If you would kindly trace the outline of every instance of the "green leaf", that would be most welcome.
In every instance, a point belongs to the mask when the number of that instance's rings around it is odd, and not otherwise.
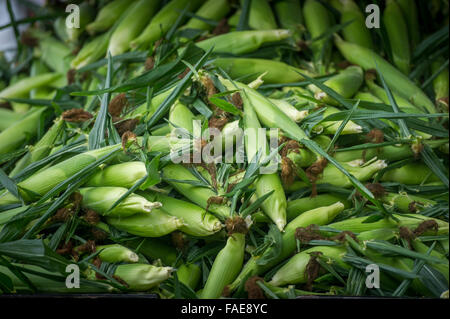
[[[70,261],[53,252],[48,246],[44,244],[43,240],[39,239],[30,240],[26,239],[18,240],[0,244],[0,254],[22,262],[39,266],[50,271],[54,271],[63,274],[65,273],[66,266],[70,264]]]
[[[0,184],[1,184],[14,196],[19,199],[22,203],[23,205],[23,200],[18,190],[18,188],[15,182],[6,175],[4,171],[0,168]]]
[[[219,98],[210,97],[209,100],[212,103],[224,111],[232,114],[242,116],[242,112],[239,109],[229,102],[223,99]]]
[[[349,112],[345,119],[342,121],[335,133],[326,150],[327,153],[334,147],[335,143],[352,116],[352,115],[355,111],[357,108],[359,104],[359,101],[357,101]]]
[[[360,194],[375,205],[379,210],[389,216],[389,214],[384,207],[373,195],[359,180],[350,173],[338,162],[324,151],[318,144],[311,140],[302,139],[300,142],[306,146],[310,150],[314,152],[327,159],[329,163],[330,163],[340,170],[349,180],[354,187],[358,190]]]
[[[105,141],[105,137],[107,122],[110,118],[108,111],[108,107],[110,99],[110,94],[111,93],[107,92],[103,94],[101,102],[100,110],[95,121],[94,126],[89,134],[89,149],[91,150],[100,148],[106,145]],[[108,66],[106,79],[105,84],[105,89],[110,89],[112,82],[112,75],[113,71],[112,66],[111,55],[108,51]]]

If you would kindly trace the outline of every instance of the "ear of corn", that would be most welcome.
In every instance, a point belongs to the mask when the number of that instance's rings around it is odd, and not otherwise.
[[[44,86],[48,86],[50,83],[55,81],[61,78],[61,74],[55,73],[46,73],[42,74],[32,77],[30,77],[20,80],[14,84],[6,88],[0,92],[0,99],[19,98],[27,97],[31,90]]]
[[[163,210],[169,214],[178,218],[183,221],[183,226],[179,229],[188,235],[202,237],[211,235],[219,231],[222,227],[221,222],[213,215],[209,213],[204,209],[196,205],[164,195],[155,193],[155,199],[163,204]]]
[[[324,85],[332,89],[345,98],[350,98],[358,91],[361,86],[363,82],[363,73],[362,69],[358,66],[350,66],[342,71],[337,75],[324,82]],[[314,86],[311,86],[312,91],[315,92],[315,98],[328,104],[338,105],[337,101],[330,97],[324,92]]]
[[[360,241],[375,240],[383,240],[387,241],[391,239],[396,237],[398,234],[398,230],[394,228],[378,228],[380,229],[375,229],[361,232],[357,235],[357,239]]]
[[[415,212],[432,206],[437,203],[433,200],[429,199],[404,193],[398,193],[400,194],[392,193],[387,193],[382,199],[385,203],[390,205],[394,207],[400,211],[400,212],[407,213]]]
[[[440,179],[424,164],[420,163],[409,163],[399,168],[393,169],[388,171],[382,176],[381,181],[388,181],[400,183],[407,185],[416,185],[432,183],[440,183]]]
[[[23,118],[23,115],[20,114],[16,112],[6,109],[0,108],[0,132],[3,131],[9,127],[16,122],[17,122]]]
[[[39,108],[37,109],[32,109],[25,118],[17,122],[0,133],[0,155],[7,154],[21,145],[25,142],[27,138],[35,136],[37,133],[40,118],[45,110],[45,108]]]
[[[108,50],[112,56],[121,54],[127,51],[132,40],[143,31],[145,27],[152,17],[155,14],[160,1],[156,0],[139,0],[133,4],[126,12],[125,15],[117,27],[112,34],[109,43]]]
[[[284,0],[280,1],[277,1],[274,5],[275,12],[279,23],[282,28],[291,30],[295,39],[299,38],[303,30],[303,20],[302,9],[299,1],[295,0]]]
[[[30,75],[34,77],[35,76],[42,74],[50,73],[50,71],[44,63],[40,60],[36,60],[32,63],[30,71]],[[37,99],[42,98],[46,99],[48,96],[52,94],[53,91],[54,90],[44,86],[39,87],[31,90],[29,96],[33,99]]]
[[[365,47],[369,49],[373,49],[373,45],[371,35],[369,30],[366,26],[365,21],[365,17],[356,3],[352,0],[340,0],[338,11],[339,10],[341,14],[340,24],[344,24],[353,21],[341,31],[345,40],[359,45]]]
[[[447,113],[449,109],[449,68],[445,67],[433,81],[433,87],[435,95],[436,104],[439,109]],[[439,60],[432,63],[432,73],[434,74],[438,72],[444,62],[443,60]]]
[[[176,102],[171,108],[169,114],[169,118],[171,133],[178,128],[187,130],[191,134],[193,134],[193,122],[195,118],[194,115],[186,106],[179,102]]]
[[[83,197],[82,206],[86,208],[91,209],[104,216],[119,217],[126,217],[140,213],[140,214],[151,213],[153,209],[161,207],[161,203],[148,201],[143,197],[133,193],[129,195],[116,206],[112,210],[111,208],[116,201],[127,192],[127,188],[117,187],[88,187],[78,189]]]
[[[215,21],[218,21],[225,17],[229,12],[231,8],[227,0],[208,0],[197,10],[196,15],[203,18]],[[211,25],[193,16],[183,27],[183,29],[190,29],[209,30],[213,28]]]
[[[71,62],[71,68],[78,69],[91,63],[96,61],[101,58],[104,57],[107,51],[110,39],[112,34],[111,32],[107,32],[94,38],[89,42],[83,46],[83,48],[79,51],[77,55]]]
[[[320,74],[324,74],[326,62],[330,59],[331,53],[331,46],[326,47],[327,38],[322,38],[319,40],[314,40],[329,30],[332,26],[330,13],[328,11],[319,1],[313,0],[306,0],[303,5],[303,9],[305,24],[309,33],[312,42],[310,47],[313,52],[314,60],[316,67]]]
[[[263,210],[281,231],[286,224],[286,197],[279,176],[276,174],[261,174],[255,183],[256,196],[260,197],[272,191],[274,192],[260,205]],[[260,125],[254,108],[246,92],[243,94],[244,110],[244,128],[252,134],[255,139],[253,142],[248,134],[245,138],[245,146],[247,158],[249,162],[255,161],[256,154],[260,151],[266,152],[262,156],[267,156],[269,152],[266,135],[260,132]]]
[[[282,248],[280,253],[277,258],[275,258],[263,265],[258,264],[258,261],[262,256],[255,257],[251,257],[247,262],[238,276],[229,287],[230,291],[234,291],[241,283],[245,279],[249,276],[262,274],[263,273],[287,258],[294,252],[296,247],[295,232],[298,227],[305,227],[312,224],[315,224],[320,226],[329,224],[344,208],[344,206],[340,201],[332,205],[323,207],[322,207],[305,212],[287,224],[282,235]],[[270,254],[272,249],[271,247],[264,252],[263,256]]]
[[[264,44],[267,43],[278,41],[288,38],[290,35],[290,31],[286,30],[259,30],[257,31],[235,31],[197,42],[196,45],[206,51],[213,48],[213,52],[220,53],[227,53],[237,55],[248,53],[255,51]]]
[[[184,284],[192,289],[196,289],[200,281],[201,273],[202,275],[201,269],[199,266],[193,263],[185,263],[178,267],[177,272],[178,280]]]
[[[93,34],[108,30],[108,29],[114,25],[114,24],[126,10],[129,5],[136,0],[113,0],[100,9],[94,21],[90,23],[86,26],[86,30],[91,34]]]
[[[387,167],[387,164],[382,160],[377,160],[365,166],[361,166],[362,162],[360,159],[355,161],[346,163],[341,163],[345,169],[349,172],[360,181],[363,182],[370,180],[375,173]],[[350,180],[339,170],[333,165],[327,165],[324,170],[321,177],[315,182],[318,184],[330,184],[335,186],[347,188],[352,186]],[[298,181],[289,186],[285,186],[286,191],[293,191],[300,188],[308,186],[304,182]]]
[[[285,63],[278,61],[254,58],[216,58],[213,62],[215,66],[222,68],[232,79],[243,79],[241,81],[248,83],[256,79],[263,74],[263,79],[265,83],[288,83],[301,81],[303,78],[298,72],[313,76],[310,72],[293,67]]]
[[[235,279],[242,267],[244,258],[245,234],[235,233],[229,237],[225,246],[218,254],[215,259],[206,283],[201,294],[201,298],[203,299],[220,298],[225,287]]]
[[[255,90],[243,84],[235,82],[235,84],[245,92],[248,96],[248,101],[252,106],[253,109],[257,114],[259,121],[265,126],[272,128],[279,128],[289,137],[298,141],[302,139],[307,139],[305,132],[291,119],[268,99]],[[229,89],[235,89],[234,85],[227,80],[221,79],[222,83]]]
[[[208,207],[208,210],[221,218],[227,218],[230,214],[229,209],[226,205],[213,203],[208,206],[208,199],[218,195],[211,190],[203,187],[191,185],[186,183],[173,181],[174,180],[180,180],[184,181],[189,180],[198,181],[198,179],[184,167],[178,164],[169,164],[162,169],[164,178],[169,179],[168,183],[176,189],[181,194],[196,204],[205,209]]]
[[[342,122],[340,121],[324,121],[314,127],[314,129],[321,133],[330,134],[335,134]],[[352,121],[348,121],[348,122],[344,127],[341,133],[341,135],[353,134],[357,134],[362,133],[362,126],[358,125]],[[340,112],[338,109],[328,106],[323,114],[324,118],[332,114]]]
[[[419,44],[420,40],[420,36],[419,23],[416,21],[419,21],[418,16],[418,11],[415,0],[396,0],[402,11],[404,17],[407,24],[410,41],[411,49],[413,49]]]
[[[161,260],[162,264],[167,266],[170,265],[174,265],[177,259],[177,252],[174,247],[169,245],[164,241],[160,239],[156,238],[139,238],[135,239],[124,241],[124,245],[133,249],[134,251],[143,255],[151,260]]]
[[[96,250],[100,252],[98,256],[102,261],[110,263],[126,262],[127,263],[137,263],[139,258],[138,255],[129,249],[121,245],[117,244],[113,244],[109,245],[104,245],[96,246]]]
[[[108,223],[120,230],[122,230],[134,235],[144,237],[161,237],[167,235],[183,226],[183,221],[175,217],[169,215],[160,209],[153,209],[151,213],[141,214],[135,214],[126,218],[122,217],[107,217],[106,219]]]
[[[62,119],[58,119],[49,129],[45,134],[35,145],[31,147],[30,151],[23,157],[19,160],[13,170],[11,171],[10,176],[14,176],[27,166],[48,156],[55,143],[62,131],[64,123]]]
[[[448,284],[449,280],[449,266],[448,261],[444,255],[436,251],[436,249],[433,249],[430,253],[429,255],[440,259],[444,261],[446,261],[446,263],[439,264],[435,263],[432,263],[431,266],[436,269],[444,276],[447,281]],[[418,239],[411,240],[411,244],[414,250],[418,252],[423,254],[427,254],[430,247],[429,247]]]
[[[71,51],[69,47],[60,41],[50,36],[44,36],[46,35],[40,37],[39,42],[40,59],[52,70],[61,74],[66,74],[70,67]]]
[[[308,117],[308,111],[300,111],[287,101],[279,99],[270,99],[270,103],[271,102],[275,105],[292,120],[297,123],[301,122],[307,115]]]
[[[341,53],[349,62],[360,65],[364,70],[377,69],[382,73],[388,86],[418,107],[431,113],[436,113],[435,106],[420,88],[415,85],[408,77],[374,52],[368,49],[355,44],[344,41],[338,37],[335,37],[335,43]]]
[[[278,28],[271,8],[267,0],[260,0],[258,1],[251,1],[250,6],[249,19],[248,21],[250,28],[257,30],[272,30]],[[244,0],[241,0],[241,5],[243,4]]]
[[[55,165],[39,171],[17,184],[20,189],[25,189],[42,196],[61,182],[65,180],[102,157],[121,148],[121,145],[113,145],[79,154]],[[19,201],[13,195],[8,192],[0,194],[0,205],[17,202]],[[21,192],[21,196],[26,200],[30,199],[26,192]]]
[[[388,0],[386,3],[386,7],[383,13],[383,21],[388,35],[394,63],[404,74],[408,75],[410,68],[410,48],[408,34],[408,28],[400,7],[396,1],[392,0]]]
[[[343,231],[350,231],[356,233],[360,233],[380,229],[397,229],[402,226],[414,229],[418,227],[423,222],[429,220],[435,221],[439,227],[437,232],[431,231],[424,233],[424,235],[431,234],[435,235],[440,234],[448,234],[449,226],[447,222],[441,220],[428,217],[418,214],[394,214],[394,217],[400,220],[397,222],[390,218],[386,218],[370,223],[363,223],[368,217],[361,217],[353,218],[329,224],[328,227]]]
[[[89,187],[97,187],[106,186],[130,188],[138,181],[148,174],[144,163],[135,161],[106,166],[108,167],[101,169],[90,177],[84,186]]]
[[[283,286],[289,284],[299,284],[306,283],[308,279],[307,266],[311,259],[311,253],[317,252],[322,254],[322,256],[328,259],[330,263],[333,262],[337,263],[344,268],[349,268],[349,266],[342,261],[342,256],[346,254],[346,249],[343,247],[317,246],[298,253],[293,257],[276,272],[269,283],[270,284],[276,286]]]
[[[287,207],[287,218],[289,222],[294,219],[304,212],[324,206],[328,206],[339,202],[343,203],[345,208],[351,207],[349,201],[342,197],[345,196],[341,196],[330,194],[320,194],[314,197],[307,197],[294,200],[288,202]]]
[[[162,8],[153,18],[144,30],[136,37],[133,40],[130,44],[131,48],[139,48],[137,47],[147,48],[163,36],[169,30],[179,17],[181,11],[185,9],[192,11],[199,7],[203,1],[201,0],[172,0]],[[154,3],[158,1],[153,1]]]
[[[170,277],[173,270],[171,267],[157,267],[152,265],[146,264],[125,264],[117,266],[114,274],[127,283],[129,289],[136,291],[146,291],[158,285]]]

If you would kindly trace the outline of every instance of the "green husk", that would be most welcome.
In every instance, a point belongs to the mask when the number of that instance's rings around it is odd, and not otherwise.
[[[337,202],[343,203],[345,208],[350,208],[350,202],[344,198],[346,196],[342,196],[330,194],[320,194],[314,197],[307,197],[289,201],[287,204],[287,220],[290,221],[294,219],[304,212],[321,207],[331,205]]]
[[[130,263],[136,263],[139,259],[138,255],[131,250],[121,245],[117,244],[112,244],[110,245],[104,245],[96,246],[96,250],[100,252],[98,256],[102,261],[110,263],[117,263],[121,262]]]
[[[23,118],[23,115],[19,113],[6,109],[0,108],[0,132],[3,131],[9,127]]]
[[[42,196],[52,189],[52,188],[102,157],[121,148],[121,145],[113,145],[79,154],[67,159],[57,164],[41,170],[22,181],[17,184],[21,195],[25,201],[31,200],[30,194],[22,190],[28,190],[38,195]],[[0,205],[3,205],[13,203],[17,203],[18,199],[8,192],[5,192],[0,195]]]
[[[172,272],[173,272],[173,268],[169,267],[159,267],[147,264],[125,264],[117,266],[114,274],[126,282],[128,286],[131,290],[138,291],[146,291],[158,285],[170,277]]]
[[[71,61],[71,67],[75,69],[79,69],[104,57],[108,49],[109,42],[113,32],[108,32],[97,36],[85,44],[78,53],[76,57]]]
[[[219,196],[210,189],[181,182],[172,181],[175,180],[179,180],[184,181],[188,180],[195,181],[199,180],[186,168],[179,164],[169,164],[162,169],[163,174],[163,178],[171,180],[166,181],[177,190],[181,194],[196,204],[205,209],[208,207],[208,210],[220,218],[227,218],[230,214],[228,206],[223,204],[217,204],[213,203],[208,206],[208,200],[210,197]]]
[[[433,81],[433,87],[435,95],[435,100],[437,105],[439,109],[445,112],[448,112],[449,108],[449,68],[445,67]],[[435,74],[441,67],[444,62],[442,59],[440,59],[432,63],[432,73]]]
[[[108,223],[120,230],[122,230],[134,235],[144,237],[159,237],[167,235],[183,226],[183,221],[175,217],[169,215],[160,209],[153,209],[151,213],[141,214],[135,214],[126,218],[122,217],[107,217],[106,219]]]
[[[323,84],[337,92],[340,95],[345,98],[350,98],[358,91],[361,86],[363,82],[363,73],[362,69],[358,66],[350,66],[339,73],[326,81]],[[315,94],[315,98],[325,103],[333,105],[339,105],[339,102],[330,97],[324,92],[319,89],[313,85],[311,85],[310,88]]]
[[[273,30],[277,28],[277,24],[271,8],[267,0],[260,0],[258,1],[251,1],[249,15],[248,23],[250,27],[255,30]],[[243,4],[245,0],[241,0],[241,7]]]
[[[235,279],[242,267],[244,259],[245,235],[240,233],[235,233],[229,237],[225,246],[218,254],[214,261],[213,265],[211,269],[206,283],[202,291],[201,296],[202,299],[206,299],[219,298],[221,295],[225,287]]]
[[[179,281],[192,289],[196,289],[200,281],[200,278],[202,273],[201,268],[197,265],[193,263],[183,263],[179,268],[178,266],[177,273],[178,279]]]
[[[271,97],[270,102],[271,102],[275,105],[292,120],[297,123],[301,122],[303,119],[307,117],[309,112],[305,110],[301,111],[300,111],[290,103],[285,100],[277,99],[272,99]]]
[[[39,57],[50,69],[61,74],[66,74],[70,67],[70,62],[72,54],[71,50],[68,46],[61,42],[50,36],[42,35],[39,40],[39,48],[40,52]]]
[[[382,169],[387,167],[387,164],[382,160],[378,160],[371,162],[373,163],[364,164],[360,161],[357,160],[352,162],[342,163],[341,164],[345,169],[361,182],[365,182],[371,179],[374,174]],[[321,178],[317,179],[316,184],[329,184],[340,187],[347,188],[353,186],[349,179],[338,169],[334,165],[328,164],[323,171]],[[301,181],[295,181],[291,186],[285,185],[285,189],[288,191],[294,191],[301,188],[309,186],[305,182]]]
[[[126,240],[123,244],[133,249],[136,253],[140,253],[151,260],[160,260],[165,266],[174,265],[177,259],[177,255],[178,253],[176,249],[165,241],[161,239],[155,238],[136,238],[138,239]]]
[[[28,153],[17,162],[13,170],[11,171],[10,176],[14,176],[27,166],[44,158],[48,156],[58,138],[63,130],[64,122],[62,119],[57,119],[53,125],[49,129],[45,134],[35,145],[31,147]]]
[[[86,31],[92,35],[107,30],[114,25],[114,24],[126,10],[134,0],[113,0],[100,9],[94,21],[90,23],[86,26]]]
[[[100,169],[90,177],[84,185],[86,187],[100,187],[104,186],[117,187],[131,188],[135,183],[147,175],[147,171],[144,162],[132,161],[108,166]]]
[[[316,41],[315,39],[323,35],[332,27],[331,16],[327,9],[318,1],[314,0],[305,0],[303,7],[303,11],[305,24],[310,35],[312,43],[311,43],[310,47],[313,52],[313,57],[316,68],[320,74],[324,74],[326,69],[326,65],[331,55],[331,46],[327,46],[328,38],[322,38]]]
[[[436,205],[436,201],[421,197],[408,194],[404,192],[397,193],[399,194],[393,193],[388,193],[382,197],[382,201],[385,203],[395,207],[401,212],[406,213],[415,213],[431,206]]]
[[[154,193],[155,197],[155,200],[162,203],[164,211],[171,215],[176,217],[183,221],[183,226],[179,229],[188,235],[200,237],[208,236],[212,235],[222,229],[222,224],[215,216],[209,213],[204,209],[198,206],[182,200],[156,193]]]
[[[412,50],[419,44],[420,40],[420,34],[418,14],[418,10],[416,5],[415,0],[396,0],[402,11],[404,17],[407,24],[408,29],[408,33],[410,40],[410,44]]]
[[[26,142],[29,138],[33,138],[38,132],[39,120],[46,108],[36,108],[29,111],[26,116],[22,120],[18,121],[0,133],[0,155],[6,154],[10,152],[15,150]]]
[[[273,248],[270,248],[265,251],[262,256],[254,256],[249,259],[238,276],[229,287],[230,291],[234,291],[241,284],[243,280],[248,278],[248,276],[257,275],[261,274],[268,270],[290,256],[296,250],[296,240],[294,235],[297,228],[300,227],[305,227],[312,224],[315,224],[320,226],[329,224],[344,208],[344,206],[340,201],[332,205],[323,207],[322,207],[305,212],[287,224],[284,231],[282,234],[282,239],[281,252],[274,258],[262,262],[265,258],[273,253]]]
[[[131,48],[135,49],[139,47],[144,49],[148,47],[163,36],[169,30],[179,17],[181,11],[185,9],[192,11],[196,10],[200,6],[203,1],[201,0],[172,0],[162,8],[153,18],[144,30],[136,37],[131,41],[130,46]]]
[[[431,231],[427,231],[424,235],[430,234],[437,235],[448,234],[449,226],[447,222],[438,219],[432,218],[417,214],[394,214],[393,216],[399,220],[398,223],[391,218],[385,218],[372,222],[365,222],[368,217],[360,217],[347,219],[345,220],[328,225],[328,227],[343,231],[350,231],[355,233],[359,233],[379,229],[397,229],[402,226],[412,229],[416,228],[423,222],[429,220],[434,220],[438,224],[439,228],[437,232]]]
[[[366,18],[358,6],[354,1],[350,0],[340,0],[340,5],[338,9],[341,14],[340,24],[344,24],[348,22],[354,21],[345,27],[342,31],[343,36],[346,41],[360,45],[369,49],[373,49],[372,37],[369,30],[366,26],[365,22]]]
[[[119,217],[128,217],[135,214],[151,214],[153,209],[161,207],[161,203],[148,201],[143,197],[133,193],[129,195],[116,206],[112,210],[111,208],[116,201],[128,191],[126,188],[120,187],[85,187],[78,190],[83,197],[82,206],[86,208],[91,209],[104,216]]]
[[[384,173],[380,180],[383,181],[395,182],[408,185],[415,185],[431,183],[439,183],[440,179],[424,164],[420,163],[410,163],[398,168],[392,169]]]
[[[255,182],[256,196],[259,198],[272,191],[274,192],[261,204],[261,207],[264,212],[276,225],[281,232],[286,224],[286,198],[280,178],[276,172],[271,174],[261,174]],[[248,133],[245,137],[245,148],[248,161],[253,163],[256,159],[257,152],[263,151],[263,156],[267,156],[269,153],[267,139],[265,135],[260,132],[261,127],[256,114],[255,109],[248,96],[245,92],[243,97],[244,109],[244,116],[243,120],[245,129],[256,139],[252,141]]]
[[[293,257],[274,274],[269,284],[276,286],[283,286],[289,284],[302,284],[308,282],[307,266],[311,259],[311,253],[322,253],[322,256],[328,259],[327,263],[337,263],[344,268],[350,268],[347,264],[342,261],[342,257],[346,252],[346,247],[326,246],[316,246],[298,253]]]
[[[291,30],[295,39],[299,39],[304,30],[303,21],[302,9],[299,0],[282,0],[278,1],[274,4],[274,8],[277,18],[279,24],[282,28]]]
[[[214,21],[218,21],[225,17],[229,12],[231,8],[230,7],[228,0],[207,0],[197,11],[195,14],[200,17]],[[211,30],[213,26],[193,16],[183,27],[183,29],[188,29]]]
[[[160,1],[156,0],[138,0],[137,2],[133,3],[131,7],[124,13],[125,15],[111,36],[109,43],[108,50],[112,56],[118,55],[128,51],[131,41],[142,32],[157,10]]]
[[[298,72],[312,76],[314,76],[310,72],[293,67],[283,62],[273,60],[254,58],[216,58],[213,62],[214,65],[221,68],[233,79],[238,79],[242,82],[249,83],[255,80],[262,75],[263,82],[268,84],[275,83],[285,83],[298,82],[303,80],[303,77]]]
[[[25,78],[20,80],[4,89],[0,93],[0,99],[21,98],[26,97],[28,98],[29,93],[34,89],[45,86],[49,86],[51,83],[56,81],[62,77],[60,73],[44,73],[46,74],[41,74],[34,76]]]
[[[258,30],[256,31],[235,31],[213,37],[196,43],[197,46],[206,51],[212,48],[214,53],[227,53],[235,55],[239,55],[255,51],[264,44],[272,42],[280,41],[289,37],[291,32],[287,30]]]
[[[386,7],[383,13],[383,20],[388,37],[393,57],[393,61],[397,68],[407,75],[410,73],[410,47],[408,33],[408,27],[400,7],[395,0],[386,0]]]
[[[437,113],[434,105],[422,90],[404,74],[374,52],[368,49],[355,44],[344,41],[338,37],[335,37],[335,43],[341,54],[350,62],[361,66],[366,71],[370,69],[379,69],[379,71],[383,76],[388,86],[418,107],[431,113]]]

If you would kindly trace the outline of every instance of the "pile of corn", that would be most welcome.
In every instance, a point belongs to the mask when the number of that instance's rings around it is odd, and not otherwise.
[[[79,29],[67,25],[64,5],[37,8],[30,27],[20,35],[17,26],[29,21],[14,20],[7,26],[16,30],[18,49],[14,62],[7,62],[0,51],[0,293],[152,293],[164,298],[294,298],[305,295],[448,297],[449,270],[448,177],[448,98],[449,94],[448,47],[448,1],[423,1],[401,0],[374,1],[382,16],[366,10],[365,1],[341,0],[169,0],[78,1]],[[222,152],[211,161],[200,155],[196,163],[179,160],[189,151],[185,160],[207,152],[210,144],[222,146]]]

